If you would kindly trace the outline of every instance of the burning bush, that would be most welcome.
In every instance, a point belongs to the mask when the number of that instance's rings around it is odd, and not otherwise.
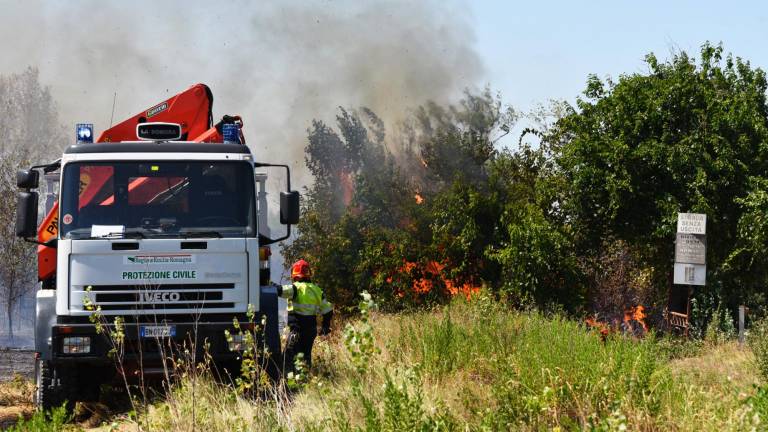
[[[429,104],[417,110],[413,120],[405,123],[403,134],[387,139],[381,122],[370,110],[342,111],[337,117],[338,132],[321,122],[315,122],[309,134],[306,161],[316,180],[308,192],[297,240],[283,250],[288,259],[302,257],[314,263],[316,279],[337,303],[350,304],[363,289],[379,297],[384,310],[445,301],[456,295],[470,295],[482,286],[519,304],[546,306],[557,303],[576,312],[585,300],[585,288],[567,226],[557,219],[556,189],[544,181],[553,175],[551,163],[543,149],[535,150],[525,146],[517,152],[496,149],[495,140],[507,133],[516,116],[487,91],[477,94],[468,93],[460,105],[447,107]]]

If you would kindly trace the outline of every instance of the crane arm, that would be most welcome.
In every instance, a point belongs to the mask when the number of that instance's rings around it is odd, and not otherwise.
[[[212,112],[213,96],[209,87],[203,84],[195,84],[186,90],[146,109],[102,132],[96,142],[136,141],[136,124],[148,122],[160,122],[179,123],[182,128],[182,141],[206,142],[222,142],[221,124],[226,123],[235,123],[243,126],[240,117],[226,116],[214,126]],[[38,245],[38,277],[42,282],[51,279],[56,273],[56,248]],[[107,179],[108,173],[91,172],[85,179],[81,178],[81,201],[85,204],[91,200]],[[58,201],[46,215],[37,232],[38,241],[44,243],[58,235]],[[245,143],[241,129],[240,134],[241,143]],[[137,183],[129,187],[140,187],[142,183]]]

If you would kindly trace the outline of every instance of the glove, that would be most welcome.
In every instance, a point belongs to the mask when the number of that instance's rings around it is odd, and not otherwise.
[[[271,286],[275,288],[277,293],[278,297],[282,297],[282,289],[283,291],[282,285],[278,284],[274,282],[271,282],[270,285]]]
[[[324,336],[330,334],[331,330],[331,321],[333,313],[332,311],[322,315],[322,324],[321,329],[319,333],[320,336]]]

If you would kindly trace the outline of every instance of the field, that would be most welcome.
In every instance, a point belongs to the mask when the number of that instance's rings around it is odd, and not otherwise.
[[[751,352],[734,341],[684,342],[649,334],[644,339],[615,334],[604,339],[578,321],[532,312],[510,311],[491,300],[479,296],[470,303],[461,300],[431,311],[388,315],[372,312],[367,323],[354,321],[316,344],[314,369],[308,378],[298,377],[290,392],[271,392],[256,399],[240,396],[233,388],[212,382],[205,374],[189,372],[165,397],[138,408],[138,415],[123,407],[123,413],[83,423],[70,422],[70,429],[121,430],[231,431],[236,430],[364,430],[368,431],[437,430],[678,430],[682,431],[763,430],[768,396],[759,387],[760,381]],[[21,378],[0,387],[0,411],[26,405],[21,399],[29,396],[29,385]]]

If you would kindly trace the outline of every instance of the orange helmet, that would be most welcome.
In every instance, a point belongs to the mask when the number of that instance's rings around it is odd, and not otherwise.
[[[306,279],[309,278],[311,273],[309,263],[301,258],[300,260],[294,263],[291,269],[291,276],[292,280]]]

